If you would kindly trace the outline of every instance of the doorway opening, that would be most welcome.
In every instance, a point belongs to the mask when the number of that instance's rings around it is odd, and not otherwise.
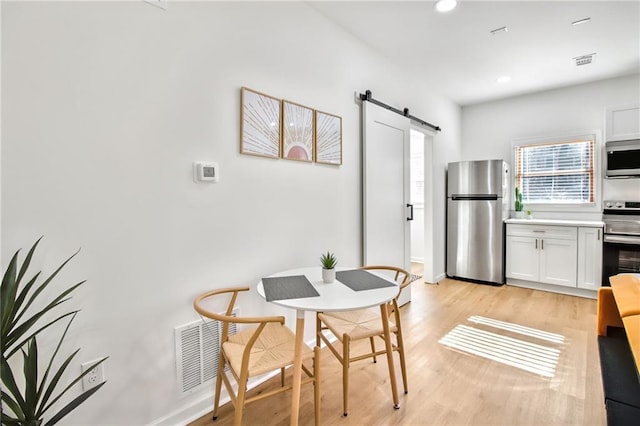
[[[411,223],[410,237],[411,241],[411,273],[422,275],[425,282],[434,283],[433,252],[433,138],[433,133],[421,127],[412,126],[410,132],[410,202],[414,207],[414,219]]]

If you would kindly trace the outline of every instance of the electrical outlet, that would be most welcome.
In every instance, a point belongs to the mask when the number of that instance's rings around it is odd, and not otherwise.
[[[83,373],[90,369],[90,372],[82,377],[83,390],[86,391],[104,382],[105,380],[105,372],[104,368],[105,362],[103,362],[96,366],[91,368],[100,359],[84,363],[80,366]]]

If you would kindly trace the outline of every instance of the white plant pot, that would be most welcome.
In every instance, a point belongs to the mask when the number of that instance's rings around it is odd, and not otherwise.
[[[333,283],[335,280],[336,273],[335,269],[324,269],[323,267],[322,272],[323,283]]]
[[[524,219],[525,217],[525,212],[523,211],[515,211],[515,218],[520,219]]]

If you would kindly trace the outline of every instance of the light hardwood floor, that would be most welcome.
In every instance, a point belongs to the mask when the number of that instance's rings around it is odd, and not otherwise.
[[[409,379],[409,394],[402,393],[399,363],[395,356],[401,407],[396,411],[392,405],[386,362],[366,360],[354,364],[350,372],[350,409],[348,417],[341,416],[341,366],[327,349],[323,349],[321,355],[321,419],[323,425],[606,425],[595,330],[596,301],[587,299],[507,286],[495,287],[445,279],[439,285],[427,284],[420,279],[412,284],[412,302],[401,308],[404,331]],[[559,334],[565,337],[565,343],[551,344],[510,332],[484,326],[487,331],[560,349],[560,356],[554,378],[548,378],[493,361],[446,347],[438,341],[457,325],[463,324],[483,329],[481,325],[471,323],[467,320],[473,314]],[[289,425],[290,392],[251,404],[245,408],[244,425]],[[313,390],[309,385],[302,388],[300,415],[300,425],[313,425]],[[220,409],[218,420],[212,422],[210,413],[195,422],[192,426],[219,426],[233,424],[233,406],[227,404]],[[276,377],[252,391],[259,392],[279,385]]]

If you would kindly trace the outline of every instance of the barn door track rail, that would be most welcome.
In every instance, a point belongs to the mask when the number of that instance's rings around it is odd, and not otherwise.
[[[396,113],[404,116],[424,126],[429,127],[438,133],[442,129],[438,126],[430,123],[414,116],[409,113],[409,109],[405,107],[402,111],[373,98],[372,97],[372,92],[366,89],[365,94],[359,94],[359,99],[363,101],[367,101]]]

